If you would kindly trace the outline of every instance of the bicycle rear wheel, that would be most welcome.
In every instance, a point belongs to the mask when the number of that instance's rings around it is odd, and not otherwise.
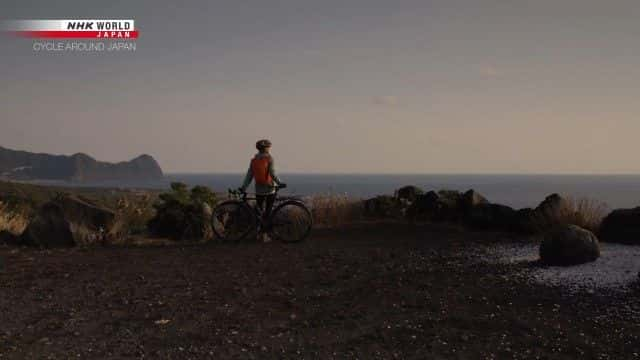
[[[228,242],[235,242],[240,241],[247,237],[248,235],[257,231],[257,226],[258,220],[250,207],[246,204],[240,201],[232,201],[234,200],[221,203],[214,209],[212,219],[212,228],[217,237],[223,241]]]
[[[299,242],[308,237],[311,231],[313,223],[311,213],[304,204],[298,201],[287,201],[277,206],[274,210],[271,217],[271,233],[279,240],[285,242]]]

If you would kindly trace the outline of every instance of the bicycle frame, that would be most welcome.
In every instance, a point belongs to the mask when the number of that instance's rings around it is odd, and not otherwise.
[[[290,240],[296,242],[302,240],[309,234],[313,223],[311,212],[300,198],[288,196],[278,197],[278,193],[281,187],[276,187],[275,192],[274,207],[268,218],[264,216],[264,211],[253,202],[257,200],[257,196],[253,196],[243,191],[229,189],[229,199],[221,203],[214,210],[214,214],[218,208],[227,204],[238,204],[250,212],[250,216],[254,219],[251,227],[256,226],[259,232],[263,232],[270,233],[276,229],[294,224],[295,220],[291,220],[287,214],[283,217],[277,215],[282,213],[282,209],[291,209],[290,206],[298,207],[303,210],[304,216],[308,219],[307,223],[306,233],[301,233],[297,240]],[[214,231],[220,237],[225,237],[217,232],[214,225]],[[241,238],[245,236],[249,232],[241,234]]]
[[[259,207],[249,203],[251,201],[257,201],[257,196],[249,196],[249,193],[236,190],[229,189],[228,191],[231,196],[231,198],[236,200],[240,200],[245,203],[251,208],[255,211],[257,218],[261,225],[264,225],[265,219],[263,219],[263,210]],[[279,203],[278,193],[281,187],[275,187],[275,197],[274,204]]]

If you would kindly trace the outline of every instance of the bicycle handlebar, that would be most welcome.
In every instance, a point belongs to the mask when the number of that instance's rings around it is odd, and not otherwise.
[[[241,196],[244,198],[246,198],[248,194],[247,192],[238,188],[239,189],[233,189],[229,188],[228,191],[229,194],[235,196]],[[281,189],[283,189],[287,187],[287,185],[285,184],[280,184],[282,185],[278,185],[275,187],[275,191],[276,193]]]

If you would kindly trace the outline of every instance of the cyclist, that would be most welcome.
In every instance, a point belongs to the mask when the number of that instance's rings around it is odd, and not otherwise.
[[[258,152],[251,161],[243,183],[239,190],[244,193],[253,179],[255,182],[256,202],[263,214],[263,221],[265,224],[268,220],[276,198],[276,187],[283,188],[287,186],[276,176],[273,158],[270,153],[272,143],[266,139],[257,141],[256,146]],[[265,242],[271,241],[266,233],[259,231],[258,237]]]

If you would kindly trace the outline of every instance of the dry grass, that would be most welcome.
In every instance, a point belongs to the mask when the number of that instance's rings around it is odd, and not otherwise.
[[[29,223],[28,217],[22,214],[18,211],[10,208],[6,203],[0,202],[0,231],[7,231],[15,235],[21,234]]]
[[[607,204],[593,199],[587,198],[564,197],[565,201],[559,207],[545,211],[536,215],[534,219],[534,226],[541,232],[547,231],[551,228],[560,225],[573,224],[589,230],[593,232],[597,232],[603,219],[607,215],[609,208]]]
[[[116,225],[113,230],[117,233],[112,235],[120,240],[131,235],[138,235],[147,233],[147,224],[155,213],[153,206],[155,200],[155,196],[148,194],[142,194],[138,195],[118,198],[116,205]]]
[[[307,203],[310,205],[315,227],[336,227],[361,220],[363,218],[364,208],[362,200],[350,198],[345,195],[340,195],[329,194],[325,195],[316,195],[311,197]]]

